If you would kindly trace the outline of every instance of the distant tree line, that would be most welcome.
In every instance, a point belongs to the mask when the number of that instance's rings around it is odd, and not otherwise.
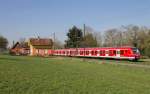
[[[0,53],[4,52],[7,48],[8,44],[8,42],[7,38],[4,37],[0,35]]]
[[[85,35],[83,34],[83,30],[75,26],[74,26],[68,30],[70,31],[67,34],[68,39],[65,42],[65,48],[85,47],[113,47],[130,46],[139,48],[142,55],[149,56],[150,58],[150,28],[142,26],[130,25],[126,26],[122,26],[118,28],[115,28],[107,30],[103,32],[97,32],[95,31],[91,28],[90,27],[86,27],[85,31],[86,31]]]
[[[78,28],[75,26],[73,26],[70,30],[69,28],[69,32],[67,34],[68,39],[65,41],[65,48],[74,48],[78,47],[76,48],[81,47],[95,47],[100,46],[98,42],[98,40],[96,36],[96,33],[91,30],[91,27],[89,31],[89,28],[85,28],[87,29],[85,35],[83,33],[82,29]]]
[[[64,48],[63,45],[60,41],[56,39],[55,42],[55,47],[56,49],[67,48],[71,48],[88,47],[116,47],[127,46],[131,46],[139,48],[140,51],[142,55],[150,57],[150,28],[142,26],[130,25],[126,26],[122,26],[118,28],[115,28],[109,29],[105,31],[101,32],[97,32],[91,28],[87,26],[85,28],[85,34],[82,29],[75,26],[74,26],[68,30],[67,36],[67,40],[65,40]],[[6,50],[8,45],[8,39],[0,35],[0,52],[4,51]],[[25,40],[26,39],[21,39],[20,42],[24,42]]]

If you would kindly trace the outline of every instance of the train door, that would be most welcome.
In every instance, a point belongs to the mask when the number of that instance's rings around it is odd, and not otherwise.
[[[109,50],[109,56],[110,56],[113,57],[111,56],[116,56],[116,51],[114,50]]]
[[[75,56],[78,56],[79,51],[77,50],[79,49],[75,49]]]
[[[107,56],[108,58],[109,54],[109,50],[106,50],[105,56]]]
[[[65,50],[65,56],[67,56],[67,50]]]
[[[124,57],[125,53],[123,52],[126,50],[120,50],[120,56],[123,57]]]
[[[100,50],[100,56],[103,56],[101,57],[106,56],[105,54],[107,52],[104,50]]]
[[[100,56],[100,50],[97,50],[97,56]]]
[[[80,56],[80,49],[77,49],[77,56]]]
[[[119,58],[120,58],[120,49],[117,49],[116,52],[116,57]]]
[[[89,56],[91,56],[91,50],[89,50]]]
[[[113,50],[113,56],[116,56],[116,50]]]

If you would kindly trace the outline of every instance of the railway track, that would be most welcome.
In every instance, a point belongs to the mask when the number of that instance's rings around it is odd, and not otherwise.
[[[79,60],[85,62],[91,63],[104,64],[106,64],[119,65],[133,67],[146,68],[150,68],[150,65],[144,64],[140,63],[142,62],[138,63],[140,62],[136,63],[138,62],[134,62],[123,60],[112,60],[100,59],[86,58],[82,58],[70,57],[66,57],[56,56],[52,58],[57,59],[68,59],[68,61],[75,60]],[[149,60],[148,62],[150,63]]]

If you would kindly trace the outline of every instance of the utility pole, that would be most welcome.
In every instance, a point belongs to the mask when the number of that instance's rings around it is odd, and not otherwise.
[[[85,37],[85,23],[83,29],[83,33],[84,35],[83,36]]]
[[[85,56],[85,23],[83,26],[83,41],[84,53],[84,58]],[[84,60],[85,62],[85,59]]]
[[[122,38],[123,40],[122,35],[122,30],[120,33],[120,45],[118,45],[122,47]]]
[[[53,34],[53,48],[55,51],[55,31]]]
[[[78,55],[78,32],[75,32],[76,42],[76,51],[75,55]]]

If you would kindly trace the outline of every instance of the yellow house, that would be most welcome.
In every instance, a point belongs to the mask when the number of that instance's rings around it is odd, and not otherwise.
[[[44,38],[30,38],[28,43],[30,48],[30,55],[33,56],[43,56],[52,54],[52,50],[53,44],[52,39]]]

